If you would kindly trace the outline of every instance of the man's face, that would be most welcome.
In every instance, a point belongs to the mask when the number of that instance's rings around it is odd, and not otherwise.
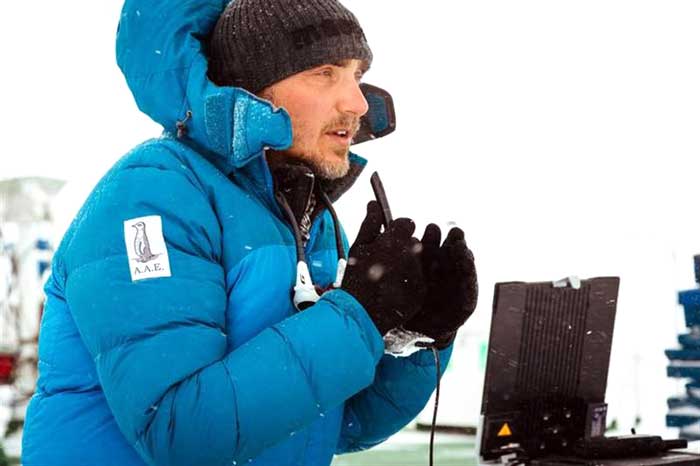
[[[349,151],[351,140],[360,127],[360,119],[368,110],[368,104],[358,85],[365,69],[363,61],[352,59],[333,64],[327,64],[298,73],[274,84],[260,92],[260,96],[285,109],[291,117],[293,134],[293,142],[290,148],[282,152],[283,155],[300,158],[309,164],[316,174],[328,179],[339,178],[347,174],[349,167]]]

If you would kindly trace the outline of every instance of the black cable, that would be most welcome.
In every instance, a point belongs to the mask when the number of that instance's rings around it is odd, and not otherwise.
[[[440,386],[440,362],[437,348],[434,345],[429,348],[432,350],[435,360],[437,377],[435,403],[433,416],[432,423],[430,445],[430,466],[433,466],[434,440],[435,433],[436,427],[436,422],[439,402]]]
[[[280,191],[276,191],[275,196],[278,201],[278,203],[286,215],[291,227],[294,236],[297,258],[297,262],[306,262],[306,258],[301,237],[301,233],[294,214],[285,196]]]
[[[431,429],[429,461],[430,466],[433,466],[434,460],[434,439],[436,427],[437,413],[438,412],[440,388],[440,378],[441,374],[439,357],[437,348],[431,343],[427,343],[417,342],[416,346],[432,350],[435,361],[436,369],[436,392],[434,410]]]
[[[670,449],[672,450],[667,450],[666,453],[672,453],[688,455],[693,456],[699,456],[700,458],[700,453],[688,451],[684,451],[676,449]]]
[[[439,402],[440,388],[441,370],[438,349],[432,344],[419,343],[415,346],[431,349],[435,360],[436,370],[436,389],[434,409],[432,421],[430,441],[429,460],[429,465],[434,466],[434,440],[436,429],[436,425]],[[529,464],[529,459],[522,448],[512,450],[521,454],[509,461],[508,466],[526,465]]]
[[[341,232],[340,228],[340,224],[335,210],[332,205],[332,203],[325,192],[321,189],[319,189],[319,194],[323,203],[325,204],[331,215],[333,220],[336,243],[337,254],[339,259],[346,259],[345,251],[344,251]]]
[[[670,450],[687,448],[689,442],[685,439],[671,439],[669,440],[662,440],[665,450],[666,451]]]

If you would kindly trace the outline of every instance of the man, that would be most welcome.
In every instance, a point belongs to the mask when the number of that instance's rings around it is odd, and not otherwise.
[[[400,325],[435,339],[443,367],[449,359],[455,332],[475,308],[476,282],[473,261],[459,230],[453,230],[441,248],[439,230],[433,225],[426,230],[422,243],[412,237],[414,226],[409,219],[396,219],[382,232],[381,212],[376,202],[368,204],[368,214],[351,249],[345,273],[339,268],[348,246],[331,205],[355,181],[365,162],[349,151],[350,142],[367,107],[358,82],[373,57],[355,17],[335,0],[236,0],[225,9],[222,1],[126,0],[117,38],[117,59],[140,108],[165,127],[164,137],[144,143],[116,163],[95,188],[66,234],[54,258],[41,334],[38,389],[28,410],[23,442],[23,465],[329,465],[334,454],[365,449],[383,441],[415,417],[435,388],[434,354],[424,349],[402,359],[384,354],[383,336]],[[202,41],[212,30],[210,46],[212,83]]]

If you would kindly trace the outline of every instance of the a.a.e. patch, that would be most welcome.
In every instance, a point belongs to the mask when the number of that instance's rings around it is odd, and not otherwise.
[[[162,230],[162,218],[156,215],[135,218],[124,221],[124,236],[132,281],[136,281],[149,278],[170,277],[171,273],[169,258]]]

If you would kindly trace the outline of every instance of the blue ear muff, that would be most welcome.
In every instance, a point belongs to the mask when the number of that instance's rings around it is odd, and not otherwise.
[[[369,111],[362,117],[360,129],[353,139],[353,144],[357,144],[382,137],[387,135],[394,131],[396,127],[395,109],[391,95],[385,90],[369,84],[361,83],[360,87],[369,105]]]

